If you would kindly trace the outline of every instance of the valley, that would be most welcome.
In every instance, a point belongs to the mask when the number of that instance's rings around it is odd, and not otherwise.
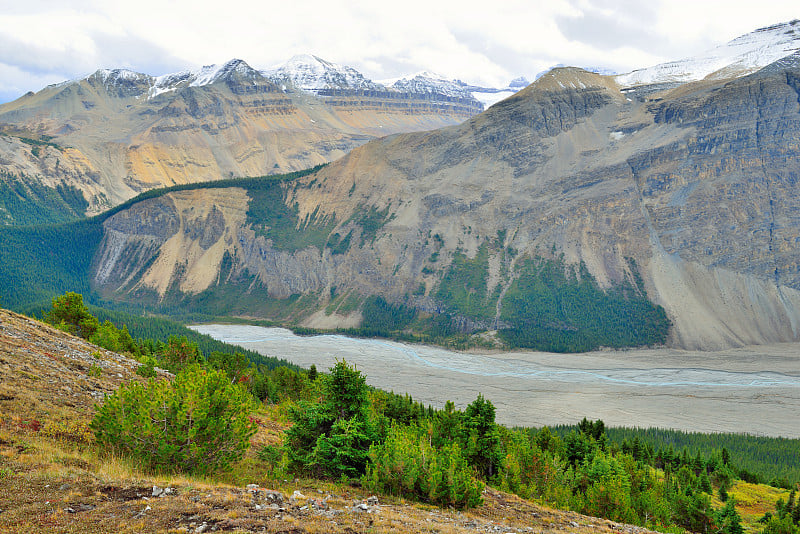
[[[450,68],[484,76],[457,78],[435,74],[405,53],[392,57],[367,44],[358,65],[376,78],[307,53],[265,69],[238,59],[206,66],[165,56],[162,66],[99,62],[0,106],[0,532],[50,532],[454,532],[800,534],[800,425],[800,19],[762,27],[697,55],[631,71],[557,64],[531,77],[529,58],[509,70],[448,55]],[[342,42],[358,37],[323,16]],[[546,34],[526,25],[520,34],[530,42]],[[454,32],[461,48],[475,40],[470,32]],[[221,48],[210,55],[215,62],[240,51]],[[287,55],[301,52],[297,43],[280,43]],[[259,48],[271,42],[268,30],[258,35]],[[550,21],[564,33],[562,16]]]
[[[268,320],[280,325],[314,331],[356,329],[358,334],[453,346],[579,352],[606,347],[666,347],[683,350],[722,351],[739,347],[800,342],[800,287],[797,160],[800,156],[800,22],[794,21],[756,30],[706,55],[626,76],[603,75],[575,67],[554,68],[523,89],[483,111],[469,91],[429,77],[396,82],[390,96],[414,109],[388,105],[384,89],[355,72],[308,55],[274,72],[259,71],[240,61],[156,78],[122,69],[106,70],[20,98],[0,108],[0,117],[19,133],[8,146],[15,156],[61,161],[81,139],[121,138],[126,157],[101,157],[126,173],[78,173],[101,184],[112,210],[58,227],[82,210],[101,211],[76,180],[58,178],[47,187],[19,180],[14,165],[6,166],[5,219],[12,224],[0,230],[0,288],[10,306],[28,306],[64,291],[79,291],[95,302],[140,313]],[[51,212],[52,227],[13,226],[32,219],[30,205]],[[359,136],[358,144],[331,143],[342,132]],[[399,120],[390,132],[384,127],[387,114]],[[41,139],[24,138],[20,132],[34,128]],[[472,102],[472,108],[460,109],[459,98]],[[284,159],[300,155],[288,165],[263,151]]]
[[[583,417],[601,419],[611,426],[648,426],[696,432],[723,432],[800,438],[796,417],[800,404],[800,344],[776,344],[708,352],[667,349],[600,351],[581,354],[559,354],[519,351],[498,353],[454,352],[440,348],[374,339],[356,339],[337,335],[299,337],[284,329],[239,325],[208,324],[192,326],[194,330],[269,356],[284,358],[300,366],[328,369],[341,359],[357,366],[375,387],[411,395],[417,401],[440,408],[450,399],[461,409],[481,393],[496,405],[498,422],[510,426],[533,426],[571,424]]]

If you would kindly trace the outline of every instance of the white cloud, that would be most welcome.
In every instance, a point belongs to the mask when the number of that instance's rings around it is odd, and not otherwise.
[[[644,3],[640,0],[560,0],[546,1],[514,0],[477,4],[453,0],[409,0],[395,4],[361,0],[299,0],[295,2],[253,2],[249,0],[136,0],[66,0],[57,4],[47,0],[31,0],[5,8],[0,16],[0,49],[4,50],[0,74],[0,96],[40,89],[45,82],[81,76],[101,67],[125,67],[155,75],[239,57],[258,67],[268,67],[299,53],[309,53],[362,70],[369,78],[380,79],[427,69],[475,83],[500,84],[520,75],[530,77],[556,63],[610,68],[621,72],[696,53],[759,27],[800,16],[796,1],[746,2],[714,0],[664,0]]]

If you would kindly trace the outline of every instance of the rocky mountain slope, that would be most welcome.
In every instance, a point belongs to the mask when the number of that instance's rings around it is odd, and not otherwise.
[[[359,320],[350,306],[341,306],[343,294],[376,295],[434,313],[451,312],[468,331],[501,327],[510,320],[508,292],[525,297],[527,289],[515,280],[529,280],[531,262],[558,261],[585,269],[601,288],[635,287],[664,308],[672,322],[669,341],[675,347],[708,349],[797,339],[800,314],[797,202],[800,65],[787,59],[746,76],[723,80],[702,80],[657,93],[624,91],[614,79],[572,68],[555,69],[521,92],[460,125],[429,132],[396,135],[367,144],[315,174],[281,186],[282,205],[291,207],[292,229],[319,236],[300,242],[271,231],[276,221],[255,218],[251,207],[262,198],[247,189],[216,189],[176,193],[141,203],[108,219],[92,279],[106,294],[135,299],[146,293],[161,301],[173,291],[206,302],[221,288],[236,286],[281,299],[300,294],[310,296],[304,314],[308,325],[352,324]],[[468,265],[478,277],[454,287],[461,266]],[[250,314],[266,313],[251,307]]]
[[[301,169],[337,159],[370,139],[398,132],[432,129],[461,122],[484,109],[469,93],[457,96],[437,92],[389,89],[364,79],[358,72],[314,58],[296,58],[287,70],[260,72],[240,60],[157,77],[125,70],[100,70],[89,76],[48,87],[0,107],[0,166],[5,182],[19,180],[52,188],[59,185],[77,188],[86,199],[88,213],[96,213],[153,187],[244,176],[256,176]]]
[[[620,85],[619,79],[574,68],[556,68],[523,90],[461,124],[425,132],[397,134],[368,143],[313,174],[293,179],[243,181],[216,187],[186,189],[147,199],[94,223],[97,229],[70,234],[92,236],[80,254],[92,256],[91,268],[72,267],[101,297],[162,309],[268,318],[316,327],[358,327],[477,335],[485,344],[507,343],[542,348],[542,340],[559,340],[554,350],[661,343],[688,349],[718,349],[749,344],[798,340],[800,313],[800,272],[797,251],[800,229],[796,218],[800,120],[800,59],[791,53],[754,72],[738,70],[680,84]],[[274,84],[236,66],[244,88],[264,87],[264,98],[291,100],[299,93],[272,92]],[[763,36],[786,35],[795,22],[754,33]]]

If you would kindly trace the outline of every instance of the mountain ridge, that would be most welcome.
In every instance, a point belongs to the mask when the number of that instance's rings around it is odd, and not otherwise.
[[[619,85],[614,78],[571,67],[553,69],[521,91],[460,124],[421,132],[392,134],[354,149],[342,158],[308,176],[232,187],[175,192],[141,202],[106,219],[85,282],[105,298],[175,309],[230,308],[229,313],[265,317],[310,327],[361,327],[372,319],[360,313],[369,305],[387,315],[392,328],[488,336],[489,343],[539,343],[519,325],[533,325],[537,338],[561,338],[563,348],[620,343],[661,343],[685,349],[718,349],[752,344],[797,341],[800,336],[800,278],[795,250],[800,230],[792,214],[800,207],[792,186],[797,182],[800,70],[790,54],[750,74],[630,89]],[[587,327],[584,315],[591,308],[643,319],[632,342],[621,329],[611,341],[597,334],[597,322]],[[186,98],[171,101],[176,116],[205,114],[208,102]],[[554,306],[570,292],[583,309]],[[277,90],[275,102],[312,97]],[[422,322],[397,326],[410,308]],[[666,336],[661,312],[672,325]],[[254,87],[246,78],[241,88]]]
[[[483,109],[478,101],[424,94],[413,95],[395,91],[344,93],[327,98],[296,90],[288,92],[239,59],[221,65],[154,78],[127,70],[101,70],[78,80],[53,85],[0,107],[0,134],[6,142],[0,145],[0,168],[9,174],[53,188],[60,185],[79,188],[88,204],[87,214],[97,213],[153,187],[242,176],[256,176],[298,170],[336,159],[350,149],[376,137],[402,131],[429,129],[456,123]],[[45,147],[26,147],[24,139],[45,142]]]

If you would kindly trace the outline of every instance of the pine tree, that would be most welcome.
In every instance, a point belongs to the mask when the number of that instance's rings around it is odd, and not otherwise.
[[[480,475],[487,479],[492,477],[500,470],[502,459],[502,452],[499,431],[495,422],[495,408],[492,403],[479,394],[476,400],[469,405],[465,411],[464,424],[466,443],[465,451],[471,465],[477,468]]]
[[[53,298],[51,310],[45,316],[45,321],[55,326],[85,339],[89,339],[95,332],[99,326],[99,322],[89,311],[83,301],[83,297],[80,293],[68,292],[61,296]]]
[[[323,377],[322,398],[316,402],[301,402],[291,410],[290,417],[295,424],[286,432],[285,449],[289,459],[291,469],[301,472],[310,472],[319,476],[338,477],[344,475],[351,477],[364,474],[367,462],[370,444],[377,439],[376,431],[368,416],[368,390],[364,376],[356,369],[342,360],[332,368],[329,375]]]
[[[144,385],[136,381],[123,386],[105,400],[93,419],[91,426],[100,445],[133,457],[155,470],[207,473],[224,468],[241,458],[249,445],[249,439],[256,430],[255,424],[249,419],[251,398],[244,388],[230,383],[224,372],[192,366],[177,374],[173,382],[151,379]]]
[[[795,503],[792,515],[792,519],[793,523],[799,527],[800,527],[800,498],[797,499],[799,500]]]
[[[720,527],[719,534],[743,534],[743,529],[741,525],[741,517],[735,508],[735,500],[731,498],[727,500],[725,507],[719,510],[716,517],[717,523]]]

